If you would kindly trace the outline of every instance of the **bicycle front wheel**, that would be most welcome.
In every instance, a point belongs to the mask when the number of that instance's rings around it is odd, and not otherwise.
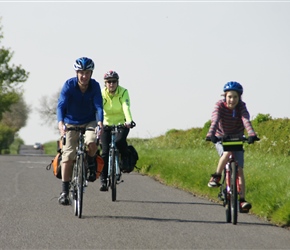
[[[83,186],[84,178],[84,157],[81,153],[81,155],[79,155],[77,162],[77,169],[76,184],[76,188],[77,192],[76,197],[76,207],[77,215],[80,219],[82,215],[83,199],[83,190],[84,184]]]
[[[225,189],[221,190],[223,191],[224,199],[224,203],[226,210],[225,209],[226,217],[226,221],[227,223],[231,223],[232,219],[231,206],[231,194],[229,186],[230,188],[230,183],[228,183],[228,179],[230,182],[230,172],[224,170],[224,175],[226,175],[225,180],[226,178],[226,185]]]
[[[77,196],[76,179],[76,170],[77,168],[75,164],[73,167],[72,181],[71,179],[70,186],[70,199],[72,202],[74,211],[74,215],[76,216],[78,215],[77,206],[76,198]]]
[[[237,183],[237,172],[238,170],[235,162],[232,162],[231,165],[231,189],[232,193],[231,198],[231,202],[232,218],[232,222],[234,225],[237,224],[238,210],[238,200]]]
[[[77,171],[78,165],[77,167],[77,162],[74,162],[73,167],[72,178],[70,182],[70,199],[72,202],[74,213],[75,217],[76,216],[78,215],[77,206]]]
[[[116,197],[117,193],[116,186],[117,182],[116,175],[116,164],[115,159],[116,155],[114,149],[111,154],[110,162],[111,166],[111,189],[112,201],[116,201]]]

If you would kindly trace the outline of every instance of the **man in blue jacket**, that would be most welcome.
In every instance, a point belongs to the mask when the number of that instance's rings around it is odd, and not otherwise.
[[[88,154],[89,176],[88,181],[96,181],[96,170],[95,155],[97,151],[96,138],[96,133],[101,133],[103,125],[103,104],[100,86],[96,80],[91,78],[94,68],[94,62],[89,58],[83,57],[76,60],[74,64],[74,68],[76,72],[76,76],[67,80],[64,84],[59,97],[57,111],[58,126],[61,136],[66,135],[66,142],[62,149],[62,192],[58,200],[61,205],[69,205],[69,183],[71,179],[73,162],[76,154],[76,148],[78,140],[78,132],[74,131],[65,131],[66,128],[71,126],[90,127],[95,128],[95,131],[91,131],[87,130],[85,133],[85,143],[88,147]],[[99,126],[100,130],[96,130]]]

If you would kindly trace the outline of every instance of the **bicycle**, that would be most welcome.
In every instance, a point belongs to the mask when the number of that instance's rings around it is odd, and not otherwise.
[[[248,138],[244,137],[241,138],[237,137],[225,137],[220,139],[223,146],[224,151],[231,153],[222,174],[221,182],[220,187],[220,191],[217,197],[223,202],[223,206],[227,209],[225,210],[226,216],[226,222],[231,223],[235,225],[237,224],[239,202],[238,197],[240,194],[241,190],[239,182],[238,162],[236,160],[233,153],[235,151],[243,151],[243,143],[248,142]],[[207,140],[211,140],[208,137]],[[259,140],[259,138],[256,139]]]
[[[85,187],[87,187],[88,183],[87,181],[88,171],[87,155],[86,146],[84,142],[84,135],[87,130],[92,131],[96,130],[94,128],[76,127],[68,127],[65,131],[75,131],[79,132],[79,136],[78,143],[76,150],[76,157],[74,162],[73,169],[72,178],[70,182],[70,198],[73,202],[74,214],[80,219],[82,215],[83,203],[83,195]],[[63,145],[65,145],[65,135],[63,138]]]
[[[116,146],[115,142],[116,138],[116,134],[119,133],[121,128],[124,128],[124,125],[120,124],[118,125],[114,125],[108,126],[107,124],[104,128],[104,130],[110,130],[111,132],[111,140],[109,152],[108,169],[108,173],[106,183],[107,181],[107,185],[111,190],[111,197],[113,202],[116,201],[117,193],[117,184],[118,184],[124,181],[122,180],[121,179],[121,163],[119,155],[119,151]],[[135,122],[131,122],[131,128],[135,127],[136,123]]]

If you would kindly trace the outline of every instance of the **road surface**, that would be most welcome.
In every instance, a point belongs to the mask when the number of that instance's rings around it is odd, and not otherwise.
[[[290,249],[290,230],[279,228],[248,214],[239,214],[237,226],[225,222],[225,211],[223,206],[195,196],[187,192],[163,185],[149,177],[141,175],[137,173],[123,174],[124,182],[118,186],[116,203],[111,201],[111,192],[99,192],[99,180],[89,185],[84,194],[83,218],[80,219],[74,216],[72,207],[59,205],[57,199],[61,190],[61,181],[53,176],[52,170],[47,171],[45,167],[50,163],[52,157],[34,154],[35,155],[6,156],[0,155],[0,231],[0,249]]]

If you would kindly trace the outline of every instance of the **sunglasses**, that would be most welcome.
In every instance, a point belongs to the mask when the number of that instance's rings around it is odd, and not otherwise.
[[[107,81],[105,82],[110,84],[113,83],[114,84],[118,82],[115,80],[108,80],[110,81]]]

